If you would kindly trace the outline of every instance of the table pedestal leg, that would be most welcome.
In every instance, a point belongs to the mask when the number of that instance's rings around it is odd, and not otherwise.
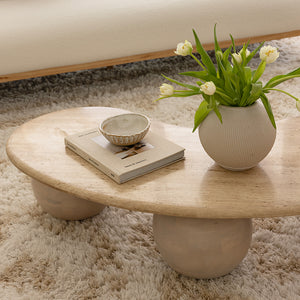
[[[215,278],[226,274],[233,270],[243,259],[246,255],[251,243],[252,231],[252,219],[203,219],[176,217],[161,215],[153,215],[153,225],[154,237],[157,247],[165,261],[176,271],[187,276],[198,278]]]
[[[32,178],[32,185],[33,191],[38,203],[39,203],[44,211],[48,213],[57,218],[68,220],[79,220],[91,217],[96,215],[102,211],[105,206],[101,204],[92,202],[72,195],[68,193],[59,190],[51,187],[36,180]]]

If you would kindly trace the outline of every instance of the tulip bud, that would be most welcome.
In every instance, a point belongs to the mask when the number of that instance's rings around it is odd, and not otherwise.
[[[161,97],[172,96],[174,92],[174,90],[173,86],[169,85],[170,84],[163,83],[160,87],[160,89]]]
[[[223,55],[222,51],[218,50],[217,52],[216,50],[216,56],[220,58],[221,61],[223,57]]]
[[[212,95],[216,92],[216,88],[215,84],[211,81],[210,81],[200,86],[200,90],[205,94],[208,95]]]
[[[245,53],[246,58],[252,53],[247,49],[246,48]],[[241,54],[243,52],[243,48],[240,52],[239,50],[239,54]]]
[[[191,55],[193,50],[192,44],[188,41],[186,39],[185,43],[179,43],[177,46],[177,51],[176,49],[175,54],[183,56]]]
[[[237,64],[241,64],[242,62],[242,57],[240,53],[236,54],[238,53],[233,53],[232,56],[235,60]],[[232,63],[234,63],[234,61],[232,58]]]

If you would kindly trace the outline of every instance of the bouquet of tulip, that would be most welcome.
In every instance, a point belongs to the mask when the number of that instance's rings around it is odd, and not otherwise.
[[[216,35],[216,25],[214,26],[214,32],[216,67],[200,42],[194,29],[193,32],[195,39],[197,51],[200,55],[200,61],[193,53],[193,49],[192,45],[188,40],[183,43],[179,43],[175,52],[178,55],[185,56],[189,55],[198,63],[202,70],[179,73],[179,75],[190,76],[196,78],[196,85],[187,84],[170,78],[163,75],[169,81],[185,88],[182,90],[175,90],[173,86],[165,83],[161,85],[160,90],[161,94],[159,100],[170,97],[185,97],[202,94],[203,99],[195,114],[193,132],[197,128],[210,112],[214,111],[222,123],[222,117],[218,109],[219,105],[244,107],[249,106],[260,98],[272,124],[276,128],[274,117],[272,111],[271,106],[266,95],[271,91],[278,91],[290,96],[296,101],[296,107],[300,111],[300,100],[287,92],[274,88],[281,83],[292,78],[300,77],[300,68],[297,69],[285,75],[278,75],[269,80],[265,85],[259,80],[265,69],[266,65],[275,61],[279,56],[277,49],[271,46],[263,46],[265,42],[261,43],[252,53],[247,49],[249,42],[243,45],[242,49],[237,53],[233,37],[230,35],[232,43],[230,47],[224,51],[219,46]],[[261,61],[257,69],[253,70],[247,66],[250,61],[259,50],[260,57]]]

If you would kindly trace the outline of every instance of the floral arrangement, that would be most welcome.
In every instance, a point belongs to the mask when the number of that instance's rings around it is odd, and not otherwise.
[[[216,63],[216,68],[210,57],[203,47],[194,29],[193,32],[197,51],[200,55],[200,61],[193,53],[193,45],[187,40],[183,43],[179,43],[175,52],[177,55],[186,56],[190,55],[199,65],[202,70],[179,73],[179,75],[190,76],[196,78],[196,85],[187,84],[170,78],[163,75],[169,81],[185,88],[182,90],[175,90],[173,86],[164,82],[159,89],[161,94],[158,100],[171,97],[186,97],[196,95],[202,95],[203,99],[195,114],[193,132],[197,128],[210,112],[214,111],[222,124],[222,117],[219,111],[219,105],[244,107],[251,105],[260,98],[272,124],[276,128],[275,122],[271,107],[266,94],[272,91],[278,91],[290,96],[296,101],[296,107],[300,111],[300,100],[289,93],[274,87],[291,78],[300,77],[300,68],[297,69],[285,75],[278,75],[269,80],[265,85],[259,80],[263,73],[267,64],[272,63],[279,57],[279,52],[275,47],[269,46],[265,46],[263,41],[252,53],[247,49],[249,42],[243,45],[242,49],[237,53],[234,40],[231,34],[231,46],[223,52],[220,47],[217,40],[215,24],[214,31],[215,55]],[[261,61],[257,69],[253,70],[247,65],[258,51]]]

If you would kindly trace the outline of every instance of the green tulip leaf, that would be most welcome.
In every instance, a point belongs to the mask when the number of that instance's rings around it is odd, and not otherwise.
[[[251,89],[249,97],[247,100],[247,105],[249,105],[253,104],[256,100],[260,98],[260,96],[262,93],[262,83],[260,82],[255,83],[251,84]]]
[[[217,106],[215,106],[214,109],[213,109],[221,123],[224,123],[222,121],[222,117],[220,112]]]
[[[274,117],[271,106],[267,98],[263,92],[260,96],[260,100],[261,99],[267,113],[272,124],[275,129],[276,129],[276,125]]]
[[[208,108],[208,104],[204,99],[199,106],[195,114],[194,119],[194,124],[193,133],[196,130],[201,123],[207,116],[212,109],[210,109]]]
[[[205,81],[214,81],[212,80],[217,78],[216,77],[211,75],[206,71],[189,71],[185,72],[179,73],[179,75],[188,76],[204,80]]]
[[[221,51],[221,49],[219,45],[217,40],[216,27],[217,24],[215,24],[214,29],[214,39],[215,49],[215,53],[217,53],[217,51]]]
[[[213,63],[210,57],[206,51],[204,49],[195,31],[196,30],[193,30],[194,38],[195,38],[197,51],[200,55],[203,63],[211,74],[216,76],[217,75],[214,64]]]
[[[269,79],[268,83],[264,86],[268,88],[272,88],[280,84],[285,81],[293,78],[300,77],[300,68],[297,69],[285,75],[280,75],[273,77],[270,81]]]
[[[199,92],[200,90],[200,88],[196,86],[188,84],[183,83],[176,80],[170,78],[164,75],[162,75],[165,79],[169,80],[169,81],[179,85],[180,86],[193,90]]]
[[[260,78],[264,71],[266,66],[266,62],[265,61],[261,61],[260,65],[259,66],[255,72],[253,78],[252,82],[254,83]]]
[[[250,54],[246,59],[246,64],[248,64],[255,55],[260,49],[264,44],[264,42],[262,42],[255,50],[250,53]]]

